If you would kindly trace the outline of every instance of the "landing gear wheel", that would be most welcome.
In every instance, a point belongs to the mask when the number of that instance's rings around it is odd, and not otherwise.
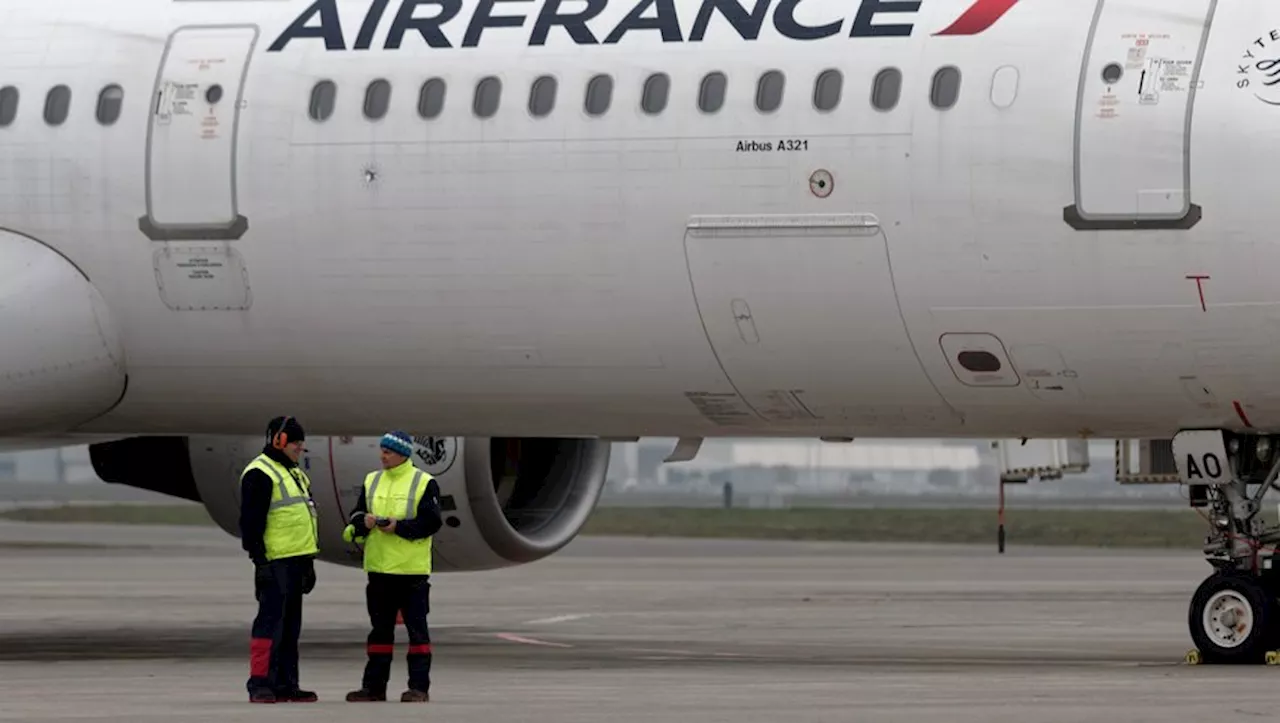
[[[1198,587],[1191,601],[1188,618],[1191,637],[1206,663],[1227,664],[1259,664],[1265,661],[1267,652],[1276,649],[1277,632],[1280,628],[1280,605],[1256,577],[1235,573],[1217,573],[1208,578]]]

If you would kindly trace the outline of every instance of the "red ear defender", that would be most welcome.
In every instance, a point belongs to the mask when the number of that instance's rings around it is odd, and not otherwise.
[[[278,450],[282,450],[288,443],[288,437],[284,430],[284,429],[291,417],[285,416],[282,421],[279,429],[272,439],[272,447]]]

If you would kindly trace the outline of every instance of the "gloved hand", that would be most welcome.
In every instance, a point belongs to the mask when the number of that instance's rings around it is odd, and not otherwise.
[[[304,574],[302,591],[304,595],[308,594],[313,591],[317,580],[313,562],[309,562],[308,566]]]
[[[264,562],[262,563],[255,563],[254,584],[255,596],[255,600],[260,599],[264,589],[274,583],[272,570],[268,564]]]

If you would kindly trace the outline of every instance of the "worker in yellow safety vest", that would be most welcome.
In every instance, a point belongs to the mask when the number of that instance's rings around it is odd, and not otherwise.
[[[412,438],[402,431],[390,431],[380,439],[381,468],[368,474],[348,526],[344,529],[343,539],[364,545],[363,567],[369,579],[366,588],[367,607],[372,628],[367,639],[367,659],[360,689],[347,694],[347,702],[385,701],[392,661],[397,613],[401,615],[410,639],[407,652],[408,688],[401,696],[401,702],[428,702],[432,651],[427,621],[432,563],[432,536],[442,527],[438,484],[432,476],[414,467]]]
[[[268,424],[266,446],[241,472],[239,526],[243,547],[255,565],[255,594],[259,608],[252,625],[250,652],[250,675],[247,686],[251,703],[316,702],[316,693],[299,689],[298,642],[301,630],[302,598],[316,586],[314,559],[318,552],[317,518],[308,476],[297,464],[304,450],[304,430],[294,417],[276,417]]]

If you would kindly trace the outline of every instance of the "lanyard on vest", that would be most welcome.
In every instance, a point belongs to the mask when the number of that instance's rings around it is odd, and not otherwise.
[[[286,468],[286,470],[294,481],[305,497],[309,498],[311,497],[309,485],[305,483],[296,470],[296,468]]]
[[[272,509],[303,503],[307,504],[314,516],[314,502],[310,494],[309,485],[304,484],[293,468],[283,468],[301,492],[301,496],[296,496],[291,494],[277,468],[282,466],[269,458],[262,456],[263,465],[276,480],[280,499],[271,503]]]

